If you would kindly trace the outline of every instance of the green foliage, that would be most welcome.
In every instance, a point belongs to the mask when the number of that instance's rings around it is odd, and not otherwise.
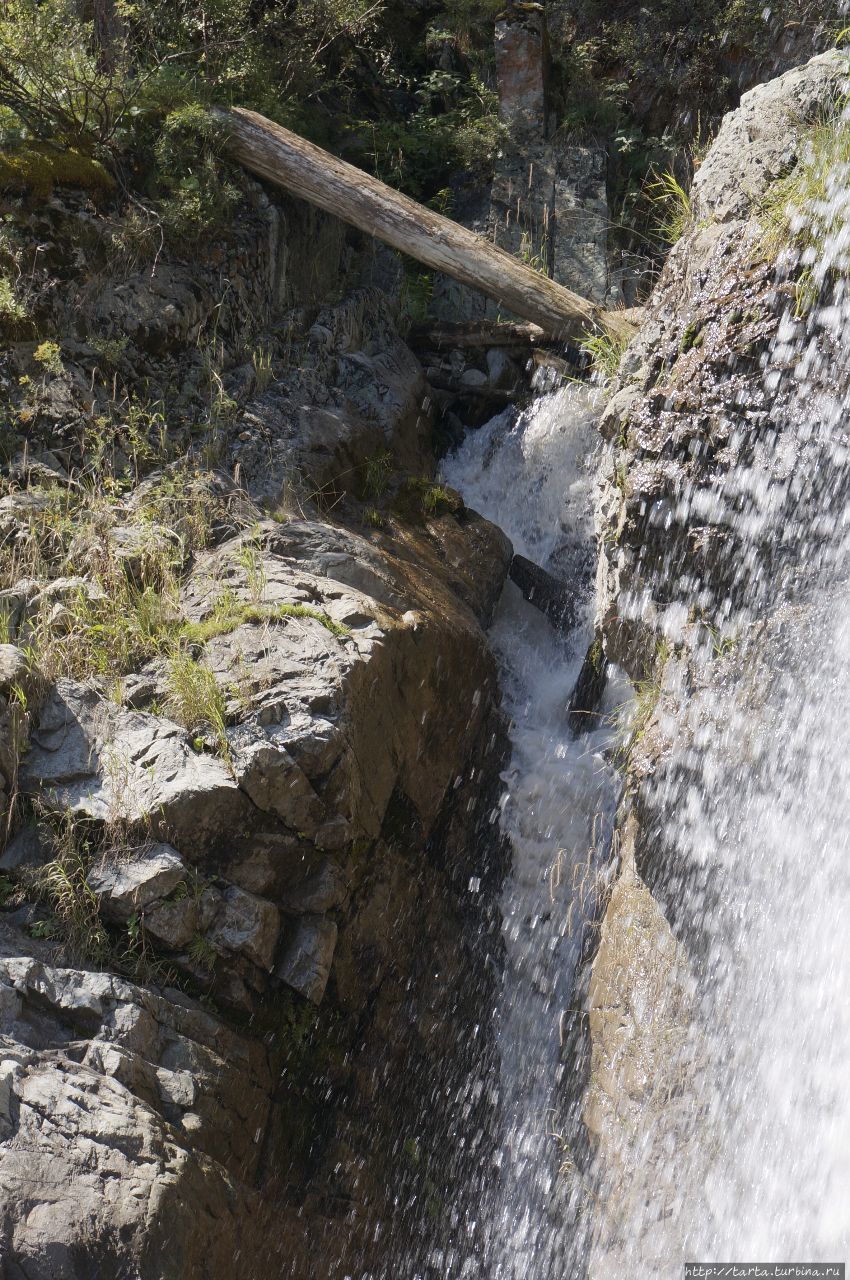
[[[48,906],[52,914],[49,937],[59,935],[73,956],[98,963],[105,960],[109,951],[109,937],[99,915],[97,898],[86,877],[93,863],[92,848],[85,825],[67,814],[57,821],[54,831],[54,857],[34,875],[32,886],[36,896]]]
[[[209,973],[213,970],[217,957],[217,952],[206,936],[198,931],[191,939],[188,945],[187,952],[190,961],[199,968]]]
[[[225,224],[240,198],[240,188],[228,176],[222,165],[221,156],[225,135],[223,127],[200,102],[193,102],[173,110],[165,117],[154,151],[159,181],[165,192],[161,213],[164,226],[180,241],[191,242]]]
[[[324,612],[302,604],[256,605],[241,602],[226,594],[218,601],[212,614],[202,622],[183,623],[180,629],[180,638],[190,645],[201,645],[216,637],[229,634],[240,626],[248,624],[259,625],[284,622],[288,619],[310,619],[319,623],[331,634],[340,639],[350,635],[350,628],[336,622]]]
[[[405,119],[360,120],[355,127],[371,141],[363,150],[362,159],[385,181],[418,198],[432,196],[444,189],[445,177],[455,169],[483,179],[490,175],[496,152],[507,136],[506,128],[499,118],[497,94],[476,77],[466,80],[456,74],[434,70],[419,81],[415,93],[417,107]]]
[[[653,204],[656,220],[655,230],[660,239],[670,245],[675,244],[690,226],[693,216],[690,196],[670,169],[660,173],[656,172],[651,175],[646,190]]]
[[[167,709],[174,718],[190,730],[210,732],[220,755],[229,765],[231,758],[226,732],[226,707],[224,694],[219,685],[214,672],[194,659],[187,651],[181,649],[170,659],[168,673],[169,692],[167,702]]]
[[[368,506],[363,509],[362,521],[365,526],[378,529],[386,526],[386,518],[378,508],[373,506]]]
[[[434,516],[453,510],[456,504],[456,500],[450,490],[440,484],[431,484],[422,492],[422,502],[423,512],[428,516]]]
[[[382,498],[388,489],[392,474],[392,457],[388,451],[383,450],[366,459],[363,468],[363,490],[366,497],[375,500]]]
[[[26,192],[35,200],[48,200],[57,184],[82,188],[94,195],[102,195],[111,192],[115,186],[115,180],[98,160],[70,148],[59,151],[45,144],[30,143],[8,148],[0,156],[0,188],[8,190]]]
[[[64,371],[60,348],[54,341],[44,341],[36,348],[33,354],[33,359],[44,368],[46,372],[54,376],[61,376]]]
[[[798,316],[804,315],[816,303],[827,274],[824,249],[828,239],[837,247],[846,228],[848,218],[845,200],[836,198],[845,190],[850,168],[850,124],[843,113],[836,113],[820,121],[811,131],[799,162],[788,176],[772,186],[763,204],[761,216],[766,229],[765,251],[774,256],[787,248],[793,248],[801,266],[795,286],[795,303]]]
[[[80,18],[80,7],[72,0],[6,0],[0,20],[0,105],[12,114],[5,124],[39,140],[53,140],[88,154],[94,148],[112,148],[139,90],[138,82],[127,75],[118,61],[100,55],[92,24]]]
[[[16,295],[12,284],[6,277],[0,276],[0,336],[13,340],[22,336],[30,331],[32,323],[28,309],[21,299]]]
[[[615,335],[606,330],[593,333],[585,333],[580,342],[580,349],[590,357],[592,369],[603,381],[608,382],[616,376],[622,356],[627,345],[627,339]]]

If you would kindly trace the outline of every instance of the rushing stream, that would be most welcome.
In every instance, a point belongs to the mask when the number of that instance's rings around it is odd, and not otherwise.
[[[612,699],[626,696],[623,687],[613,687],[596,729],[578,739],[567,728],[567,705],[589,640],[593,603],[590,585],[593,556],[592,490],[598,438],[594,405],[584,390],[571,387],[540,397],[526,414],[504,413],[473,434],[444,465],[445,478],[462,492],[467,503],[500,525],[511,538],[515,549],[578,587],[585,621],[569,635],[561,635],[509,582],[490,635],[500,666],[513,753],[504,781],[501,822],[512,846],[512,867],[501,901],[506,964],[496,1022],[500,1063],[499,1112],[502,1118],[494,1175],[483,1210],[490,1276],[511,1280],[532,1280],[565,1275],[574,1242],[565,1225],[570,1216],[557,1121],[563,1072],[562,1041],[586,921],[593,912],[597,878],[606,869],[617,793],[616,777],[601,753],[613,735]]]
[[[626,1280],[676,1280],[685,1260],[842,1261],[850,1248],[850,842],[847,519],[850,308],[840,283],[805,323],[786,317],[765,363],[767,424],[739,465],[710,489],[686,492],[670,519],[685,526],[696,514],[728,529],[741,550],[736,582],[721,603],[722,631],[692,664],[687,720],[673,725],[672,758],[646,792],[659,825],[650,886],[686,954],[692,1003],[690,1033],[670,1051],[680,1056],[681,1084],[659,1101],[648,1084],[646,1115],[623,1138],[588,1216],[577,1213],[575,1181],[563,1173],[558,1119],[572,1063],[563,1051],[563,1025],[574,994],[582,938],[602,877],[611,872],[611,835],[619,784],[605,751],[628,687],[613,674],[597,727],[579,739],[567,731],[565,709],[589,637],[595,413],[584,391],[570,387],[541,397],[525,415],[504,414],[470,436],[445,465],[445,478],[510,535],[516,549],[568,582],[583,583],[585,624],[561,636],[509,585],[491,634],[501,668],[513,750],[500,817],[513,849],[513,865],[501,900],[506,961],[496,1021],[499,1058],[497,1166],[482,1211],[491,1280]]]

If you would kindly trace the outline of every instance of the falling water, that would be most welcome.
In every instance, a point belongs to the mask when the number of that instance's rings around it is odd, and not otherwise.
[[[593,600],[585,570],[590,556],[595,416],[591,401],[574,387],[545,396],[525,415],[504,414],[470,437],[445,466],[446,479],[510,534],[516,550],[570,581],[583,582],[584,623],[570,635],[560,635],[509,586],[491,634],[501,666],[513,748],[500,819],[513,847],[513,869],[502,896],[506,966],[497,1012],[502,1133],[491,1193],[486,1205],[489,1276],[503,1280],[679,1278],[686,1260],[841,1261],[850,1253],[850,724],[850,609],[847,484],[850,461],[850,299],[846,287],[848,175],[834,177],[830,218],[836,227],[813,274],[824,301],[804,321],[787,314],[764,364],[768,428],[754,434],[752,451],[719,482],[685,493],[671,519],[683,528],[696,517],[728,530],[739,555],[737,582],[717,604],[723,640],[713,651],[692,649],[669,758],[645,794],[658,823],[654,863],[644,871],[686,957],[691,1024],[680,1049],[681,1082],[622,1139],[616,1171],[597,1181],[592,1230],[575,1256],[575,1214],[559,1164],[558,1106],[572,1065],[562,1052],[563,1015],[574,998],[582,930],[610,862],[611,827],[619,789],[606,752],[612,733],[605,721],[579,741],[566,728],[565,706],[587,642]],[[608,709],[624,697],[621,686],[608,692]],[[697,601],[680,599],[680,621]],[[670,627],[674,650],[687,639]]]
[[[850,770],[850,591],[848,587],[848,476],[850,472],[850,298],[847,293],[848,175],[835,172],[829,204],[817,214],[830,225],[814,270],[822,301],[806,319],[785,315],[763,369],[769,421],[749,459],[713,488],[684,494],[673,520],[685,523],[696,509],[740,548],[737,579],[720,607],[726,615],[722,648],[692,659],[690,678],[697,688],[675,730],[671,757],[646,795],[659,824],[658,848],[649,873],[656,893],[688,955],[694,991],[693,1025],[682,1059],[682,1098],[645,1117],[645,1130],[621,1150],[624,1172],[610,1187],[589,1271],[593,1278],[631,1274],[679,1278],[684,1260],[842,1262],[850,1252]]]
[[[598,877],[607,866],[618,781],[601,753],[611,737],[610,719],[603,708],[599,727],[579,740],[567,728],[567,705],[589,640],[593,603],[590,581],[593,558],[592,488],[598,445],[595,407],[585,391],[571,387],[543,396],[523,416],[507,411],[473,434],[443,468],[447,480],[461,491],[468,504],[502,526],[519,552],[576,586],[583,622],[570,635],[561,635],[508,583],[490,637],[500,665],[513,751],[504,781],[501,822],[513,849],[512,868],[501,899],[506,964],[496,1021],[500,1063],[499,1104],[502,1125],[490,1195],[482,1210],[487,1222],[489,1276],[503,1280],[535,1280],[564,1275],[572,1242],[565,1228],[569,1210],[558,1129],[564,1019],[571,1002],[584,921],[592,914]]]

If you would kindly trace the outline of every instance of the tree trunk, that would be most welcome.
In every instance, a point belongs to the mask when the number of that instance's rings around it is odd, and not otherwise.
[[[553,338],[564,339],[588,330],[606,329],[619,339],[629,339],[635,327],[622,313],[605,311],[548,278],[475,233],[428,208],[262,116],[242,108],[214,110],[228,131],[228,153],[248,170],[383,241],[420,262],[488,295],[512,312],[536,324]]]

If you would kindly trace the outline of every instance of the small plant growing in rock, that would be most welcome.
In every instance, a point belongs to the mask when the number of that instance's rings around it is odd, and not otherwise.
[[[231,766],[231,754],[226,732],[226,715],[224,695],[213,672],[194,659],[187,651],[181,650],[169,661],[169,693],[167,703],[168,709],[176,720],[191,730],[208,729],[212,735],[222,759]]]
[[[368,527],[375,528],[382,528],[386,526],[386,518],[380,510],[374,506],[368,506],[364,508],[362,518],[363,524]]]
[[[32,885],[36,896],[48,906],[52,914],[52,925],[73,955],[98,963],[104,961],[109,954],[109,937],[99,915],[97,898],[87,878],[92,862],[92,845],[84,826],[70,814],[65,814],[54,827],[54,857],[33,876]]]
[[[0,331],[6,336],[14,338],[19,336],[26,331],[30,324],[31,318],[28,310],[24,303],[16,296],[12,284],[7,278],[0,276]]]
[[[454,499],[452,493],[446,486],[439,484],[431,484],[422,493],[422,504],[423,512],[428,516],[435,516],[451,510],[454,505]]]
[[[655,232],[665,244],[673,245],[682,237],[691,224],[693,213],[690,195],[669,168],[662,172],[654,172],[646,188],[656,212]]]
[[[64,371],[60,349],[57,343],[50,341],[40,343],[33,353],[34,360],[40,364],[49,375],[56,376],[61,376]]]
[[[192,964],[205,971],[209,974],[214,967],[217,957],[215,949],[204,934],[198,932],[193,936],[188,945],[187,951],[188,957]]]
[[[112,368],[118,367],[124,355],[128,344],[128,339],[126,335],[115,337],[89,337],[89,344],[105,364]]]
[[[268,387],[274,379],[271,351],[264,348],[257,348],[252,354],[252,363],[254,370],[254,385],[256,393],[261,395]]]
[[[364,489],[366,497],[377,500],[383,497],[388,489],[392,472],[392,461],[391,454],[387,451],[381,451],[366,459],[364,466]]]
[[[612,381],[616,375],[628,341],[605,330],[597,333],[585,333],[580,342],[580,349],[589,357],[593,372],[605,383]]]
[[[257,546],[255,533],[254,539],[245,542],[239,553],[239,561],[246,573],[247,585],[252,601],[258,604],[262,601],[267,585],[267,576],[263,567],[262,559]]]

